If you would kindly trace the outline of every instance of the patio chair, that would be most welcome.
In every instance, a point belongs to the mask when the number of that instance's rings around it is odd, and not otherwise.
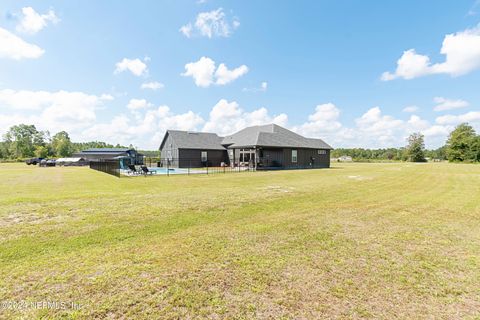
[[[141,166],[142,173],[145,175],[150,174],[150,175],[154,174],[154,171],[149,170],[146,166]]]
[[[130,169],[131,174],[136,175],[142,174],[142,171],[138,171],[135,166],[136,165],[128,165],[129,171]]]

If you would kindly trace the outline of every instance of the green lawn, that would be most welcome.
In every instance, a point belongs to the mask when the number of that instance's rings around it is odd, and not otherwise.
[[[186,176],[117,178],[85,168],[40,168],[17,164],[0,164],[0,301],[35,301],[72,302],[82,305],[77,310],[27,307],[23,311],[0,308],[0,319],[33,318],[189,319],[196,318],[231,319],[408,318],[479,318],[480,311],[480,165],[394,163],[390,164],[336,164],[330,169]]]

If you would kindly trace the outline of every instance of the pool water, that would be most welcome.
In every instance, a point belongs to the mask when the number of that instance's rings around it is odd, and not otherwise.
[[[163,168],[154,167],[152,168],[147,168],[151,171],[153,171],[157,174],[186,174],[188,173],[188,169],[182,169],[174,168],[176,169],[170,168],[171,169]]]

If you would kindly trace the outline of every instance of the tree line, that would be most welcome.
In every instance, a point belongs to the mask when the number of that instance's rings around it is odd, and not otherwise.
[[[90,148],[99,148],[124,147],[118,144],[114,145],[99,141],[85,142],[73,142],[66,131],[59,132],[51,136],[48,131],[38,131],[34,125],[19,124],[11,127],[3,136],[0,146],[0,159],[7,160],[22,160],[26,158],[38,157],[42,158],[57,157],[68,157],[77,152]]]
[[[392,160],[397,161],[408,161],[421,162],[429,159],[448,160],[452,162],[480,162],[480,137],[469,124],[464,123],[457,126],[450,134],[444,146],[433,150],[425,150],[424,135],[415,132],[408,138],[407,145],[401,148],[370,149],[358,148],[341,148],[332,150],[331,157],[349,156],[358,161]],[[26,158],[37,157],[45,158],[52,157],[68,157],[77,152],[90,148],[101,148],[124,147],[118,144],[114,145],[99,141],[85,142],[72,142],[67,132],[61,131],[52,136],[48,131],[38,131],[34,125],[21,124],[13,126],[3,135],[3,139],[0,143],[0,159],[7,160],[22,160]],[[158,151],[141,151],[145,153],[150,153],[157,155]]]
[[[449,135],[445,145],[439,148],[431,150],[425,150],[424,137],[421,133],[412,133],[407,140],[407,146],[400,148],[370,149],[358,148],[340,148],[331,151],[331,158],[337,158],[343,156],[349,156],[356,161],[368,161],[383,160],[402,161],[423,162],[428,159],[435,160],[447,160],[451,162],[480,162],[480,137],[468,123],[462,123],[455,128]]]

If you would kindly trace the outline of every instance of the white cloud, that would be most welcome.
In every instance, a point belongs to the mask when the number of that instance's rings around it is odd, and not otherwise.
[[[454,100],[448,99],[441,97],[436,97],[435,96],[434,101],[437,105],[434,107],[434,111],[443,111],[450,110],[467,107],[469,104],[467,101],[459,99],[458,100]]]
[[[18,91],[10,90],[1,90],[0,95],[0,105],[5,106],[0,113],[0,133],[4,132],[12,125],[22,123],[34,124],[41,130],[48,130],[53,133],[63,130],[67,130],[75,141],[99,140],[126,145],[132,144],[139,147],[153,150],[157,149],[164,134],[167,129],[173,129],[195,131],[203,130],[226,134],[233,133],[247,126],[264,124],[273,122],[283,126],[287,125],[287,116],[283,114],[271,116],[265,108],[259,108],[249,112],[244,110],[234,101],[221,100],[212,108],[207,121],[198,114],[190,110],[184,113],[175,113],[166,105],[155,107],[144,99],[131,99],[127,107],[129,111],[121,112],[115,115],[107,122],[98,122],[96,111],[103,106],[104,102],[111,100],[111,96],[107,94],[98,96],[77,92]]]
[[[472,111],[464,114],[456,115],[447,115],[441,116],[436,118],[435,122],[441,125],[455,125],[466,122],[473,123],[479,123],[480,121],[480,111]]]
[[[260,108],[250,112],[243,110],[236,101],[229,102],[222,98],[212,109],[210,113],[208,122],[203,126],[203,131],[211,132],[215,132],[221,135],[228,135],[240,130],[248,126],[259,125],[271,123],[275,123],[284,126],[286,126],[288,119],[287,114],[282,114],[270,116],[266,108]]]
[[[370,141],[376,139],[378,144],[381,146],[385,146],[399,143],[398,142],[399,136],[399,132],[404,124],[403,121],[388,115],[383,115],[379,107],[375,107],[370,109],[359,118],[354,120],[361,135],[366,136]]]
[[[430,123],[427,121],[420,118],[419,116],[415,115],[411,115],[409,119],[406,124],[407,131],[412,132],[416,132],[426,130],[430,127]]]
[[[0,58],[7,58],[16,60],[20,60],[26,58],[33,59],[38,58],[43,55],[45,51],[41,48],[36,45],[28,43],[19,37],[0,27]]]
[[[58,91],[56,92],[0,89],[0,133],[4,132],[10,125],[21,123],[35,124],[40,130],[48,130],[53,133],[63,130],[67,130],[75,141],[99,140],[126,145],[132,144],[142,148],[157,149],[165,131],[169,129],[216,132],[221,135],[228,135],[249,126],[272,123],[276,123],[308,137],[324,139],[334,147],[352,147],[375,148],[404,146],[406,137],[413,132],[421,132],[427,137],[426,142],[429,147],[442,145],[451,130],[460,122],[468,122],[480,130],[480,112],[476,111],[458,115],[445,115],[437,118],[434,124],[416,115],[410,115],[405,121],[383,113],[379,107],[371,108],[356,118],[352,125],[344,125],[341,120],[341,109],[332,103],[318,104],[305,121],[293,126],[289,126],[287,114],[275,114],[263,107],[248,111],[242,108],[236,101],[220,100],[213,106],[207,119],[192,110],[182,113],[175,113],[167,106],[156,106],[144,99],[130,99],[125,109],[114,115],[106,122],[98,122],[97,111],[114,98],[110,94],[93,95],[81,92]]]
[[[402,124],[402,121],[396,119],[391,116],[383,115],[379,107],[375,107],[370,109],[359,118],[355,120],[357,124],[363,131],[381,133],[389,132],[394,129],[398,127]]]
[[[73,132],[84,129],[96,121],[96,111],[103,106],[105,102],[113,99],[110,95],[103,95],[97,96],[81,92],[59,91],[55,92],[43,91],[14,90],[6,89],[0,91],[0,105],[5,113],[0,116],[3,120],[11,125],[21,123],[33,123],[43,130],[48,130],[55,132],[66,130]],[[8,127],[2,127],[5,131]]]
[[[435,137],[439,137],[444,138],[439,141],[445,141],[445,139],[454,128],[453,127],[437,125],[434,125],[422,131],[422,133],[426,138]]]
[[[191,111],[181,114],[174,114],[168,106],[160,106],[153,110],[147,110],[143,116],[134,119],[124,114],[117,115],[109,123],[100,123],[94,125],[84,132],[84,139],[89,140],[98,139],[100,136],[102,140],[111,141],[125,145],[132,144],[141,148],[153,150],[157,150],[164,134],[167,129],[172,129],[193,131],[198,129],[205,121],[197,114]]]
[[[337,106],[332,103],[325,103],[317,106],[306,122],[291,129],[305,136],[315,138],[321,138],[335,147],[350,147],[377,148],[403,145],[403,141],[410,131],[419,131],[421,127],[425,127],[425,122],[416,116],[412,116],[407,122],[388,115],[383,115],[381,109],[377,107],[372,108],[356,119],[353,126],[346,126],[341,123],[340,118],[341,111]]]
[[[224,85],[229,83],[235,80],[248,72],[248,67],[245,65],[241,65],[241,66],[231,70],[230,71],[224,63],[221,63],[218,67],[215,73],[216,80],[216,84],[220,85]]]
[[[425,75],[431,73],[429,68],[430,62],[429,57],[422,55],[417,54],[413,48],[404,52],[402,56],[397,62],[397,68],[395,73],[393,74],[386,72],[382,74],[381,80],[386,81],[393,80],[399,77],[406,79],[411,79]]]
[[[67,130],[75,141],[81,141],[98,140],[127,145],[131,144],[145,148],[156,150],[166,129],[197,130],[205,123],[201,116],[191,111],[175,115],[168,106],[160,106],[154,109],[152,104],[140,99],[133,99],[129,101],[130,110],[135,116],[125,112],[116,115],[108,122],[98,122],[97,111],[104,107],[104,103],[112,99],[111,95],[103,94],[99,96],[78,92],[57,91],[59,92],[0,90],[0,135],[13,125],[22,123],[33,124],[40,130],[49,130],[52,134],[62,130]]]
[[[156,90],[164,88],[164,84],[163,84],[159,82],[154,81],[152,82],[148,82],[144,83],[141,85],[141,89],[150,89],[155,91]]]
[[[114,97],[112,95],[108,94],[102,94],[100,97],[101,100],[109,101],[114,100]]]
[[[179,30],[182,34],[188,38],[190,38],[192,34],[192,28],[193,30],[191,23],[187,23],[189,24],[182,26]]]
[[[192,62],[185,65],[185,72],[180,75],[185,76],[191,76],[194,80],[196,85],[200,87],[208,87],[213,84],[220,85],[225,85],[235,80],[248,72],[248,68],[245,64],[239,67],[231,70],[222,62],[216,69],[215,61],[207,57],[202,57],[196,62]]]
[[[340,111],[335,105],[328,103],[317,107],[314,113],[310,115],[308,121],[302,125],[291,128],[301,134],[312,137],[324,138],[328,142],[337,147],[353,147],[370,148],[393,147],[400,147],[405,145],[406,138],[413,132],[419,132],[425,135],[427,147],[434,148],[438,147],[444,144],[449,134],[458,123],[468,122],[480,130],[480,112],[471,112],[456,116],[454,115],[447,115],[436,118],[435,125],[424,119],[416,115],[411,115],[408,120],[401,120],[389,115],[384,115],[379,107],[375,107],[370,109],[361,116],[355,120],[355,125],[350,127],[343,125],[339,119]]]
[[[412,113],[416,112],[420,109],[416,106],[412,105],[413,106],[408,106],[406,107],[402,110],[403,112]]]
[[[52,92],[42,91],[32,91],[24,90],[18,91],[9,89],[5,89],[0,91],[0,104],[4,107],[13,109],[18,110],[24,109],[25,110],[36,110],[44,108],[49,105],[55,100],[52,96]]]
[[[18,24],[16,28],[16,31],[30,34],[34,34],[46,27],[49,22],[56,24],[61,20],[56,16],[55,11],[51,10],[44,14],[40,14],[35,11],[32,7],[25,7],[21,9],[23,15]]]
[[[134,59],[132,59],[124,58],[123,60],[117,63],[116,64],[116,68],[114,72],[116,74],[129,70],[133,75],[138,76],[144,75],[148,72],[147,65],[139,59],[138,58]]]
[[[233,26],[235,30],[236,29],[240,26],[240,20],[239,22],[238,18],[234,18],[233,22],[232,23]]]
[[[291,128],[295,131],[308,137],[320,138],[324,139],[335,147],[383,148],[404,146],[407,136],[414,132],[421,132],[430,138],[427,142],[427,144],[436,146],[442,144],[446,136],[447,129],[442,126],[433,126],[427,121],[416,115],[411,115],[409,119],[405,121],[389,115],[384,115],[379,107],[375,107],[368,110],[356,120],[353,126],[345,126],[340,121],[340,109],[331,103],[321,105],[317,106],[314,113],[310,115],[308,121],[301,125]]]
[[[201,36],[205,36],[209,38],[216,37],[228,37],[232,34],[233,30],[237,29],[240,25],[238,18],[235,18],[230,22],[227,18],[222,8],[221,8],[207,12],[202,12],[197,15],[196,19],[195,24],[189,23],[181,27],[179,31],[187,37],[190,38],[194,33]]]
[[[222,37],[228,37],[230,33],[230,29],[229,25],[226,21],[224,12],[220,7],[219,9],[208,12],[199,13],[195,23],[195,27],[199,30],[201,34],[210,38],[214,35]]]
[[[266,92],[268,88],[268,83],[266,82],[262,82],[258,88],[243,88],[242,91],[247,92]]]
[[[313,137],[319,137],[329,135],[333,132],[340,130],[343,127],[339,121],[340,114],[340,110],[332,103],[327,103],[325,104],[317,105],[313,114],[309,115],[308,121],[298,127],[294,127],[295,131],[306,136]]]
[[[127,107],[129,110],[137,110],[151,107],[154,105],[150,103],[149,103],[144,99],[131,99],[128,104]]]
[[[204,87],[209,87],[213,82],[213,77],[215,70],[215,62],[211,59],[207,57],[202,57],[196,62],[192,62],[185,65],[185,72],[180,75],[185,76],[190,76],[194,79],[197,86]]]
[[[395,73],[386,72],[382,74],[381,79],[384,81],[390,81],[398,78],[409,79],[435,74],[446,74],[454,77],[466,74],[480,68],[480,24],[476,27],[445,36],[440,53],[445,55],[445,61],[440,63],[431,64],[429,56],[416,53],[415,49],[411,49],[404,52],[402,56],[397,62],[397,67]]]
[[[93,110],[104,101],[112,100],[113,96],[106,94],[99,96],[92,95],[81,92],[57,91],[58,92],[19,90],[5,89],[0,91],[0,103],[3,107],[15,110],[44,110],[53,107],[66,110],[66,112],[74,112],[74,109],[87,110]]]

